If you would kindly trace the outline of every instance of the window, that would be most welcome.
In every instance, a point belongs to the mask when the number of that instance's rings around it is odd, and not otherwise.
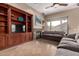
[[[49,21],[46,21],[46,24],[44,28],[45,31],[50,31],[51,25],[50,19]]]
[[[67,24],[67,17],[62,17],[58,18],[52,18],[48,21],[46,23],[45,30],[48,31],[63,31],[67,33],[68,33],[68,31],[67,27],[68,29]]]
[[[52,21],[51,23],[51,26],[57,26],[61,24],[60,21],[60,20],[56,21]]]
[[[48,21],[47,24],[47,26],[50,26],[50,21]]]
[[[67,23],[67,20],[62,20],[62,24],[65,23]]]

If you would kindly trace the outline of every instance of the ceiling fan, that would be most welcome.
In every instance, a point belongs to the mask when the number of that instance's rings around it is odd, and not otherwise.
[[[53,3],[52,5],[45,8],[46,9],[53,7],[56,5],[63,6],[68,6],[68,4],[66,3]]]
[[[46,9],[56,6],[56,5],[63,6],[68,6],[68,3],[53,3],[52,5],[45,8]],[[77,6],[79,6],[79,3],[76,3]],[[55,7],[55,8],[56,8],[57,7]]]

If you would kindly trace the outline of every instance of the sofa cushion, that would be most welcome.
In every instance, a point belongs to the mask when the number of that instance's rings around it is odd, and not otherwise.
[[[75,39],[76,33],[72,34],[68,34],[67,37],[70,38]]]
[[[60,48],[56,51],[55,57],[56,56],[79,56],[79,53],[71,50]]]
[[[57,34],[64,35],[66,33],[62,31],[44,31],[46,32],[42,32],[42,34]]]
[[[76,33],[75,40],[78,41],[79,37],[79,33]]]
[[[66,33],[62,31],[55,31],[55,35],[56,34],[64,35]]]
[[[67,49],[74,51],[79,52],[79,44],[72,39],[70,38],[66,39],[68,38],[63,38],[67,40],[62,40],[58,46],[58,48],[62,48]],[[69,40],[68,41],[68,39],[69,39]]]
[[[54,37],[52,36],[57,37],[62,37],[62,35],[56,34],[44,34],[44,36],[47,36]]]
[[[65,42],[75,42],[77,41],[71,38],[68,38],[64,37],[62,38],[60,43]]]
[[[74,51],[79,52],[79,45],[73,42],[69,43],[60,44],[58,47],[58,48],[62,48],[67,49]]]
[[[78,45],[79,43],[79,38],[77,41]]]

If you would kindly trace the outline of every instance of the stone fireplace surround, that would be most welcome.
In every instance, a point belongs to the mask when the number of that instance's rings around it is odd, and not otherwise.
[[[33,33],[34,35],[34,40],[39,39],[42,31],[41,29],[34,29]]]

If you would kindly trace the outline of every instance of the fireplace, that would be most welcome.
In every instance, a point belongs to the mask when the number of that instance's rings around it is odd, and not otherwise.
[[[36,39],[40,39],[41,37],[41,31],[36,31]]]

